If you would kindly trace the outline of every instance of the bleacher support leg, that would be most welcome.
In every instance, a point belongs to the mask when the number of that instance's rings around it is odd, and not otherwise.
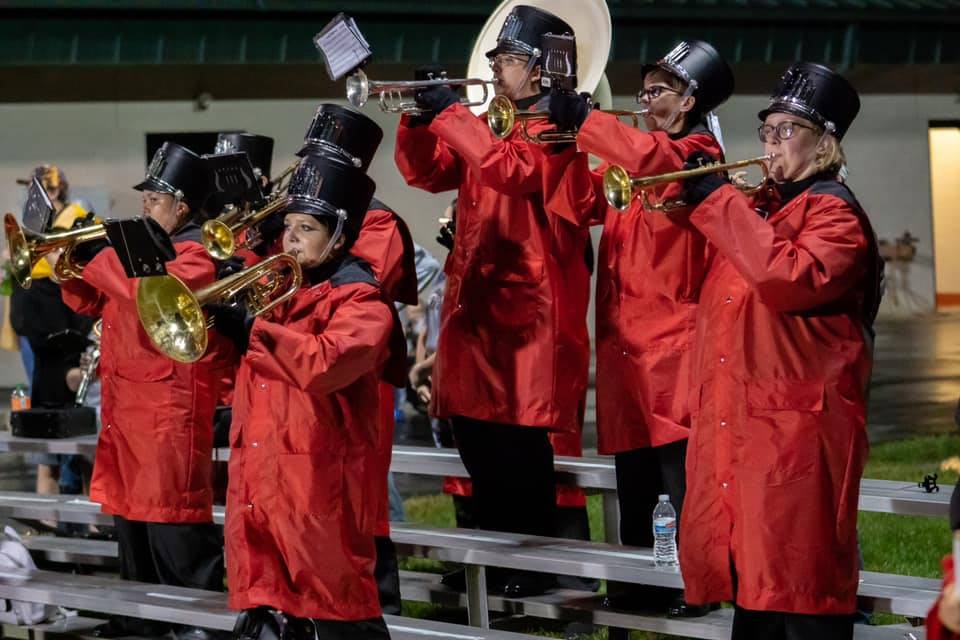
[[[602,493],[605,542],[612,544],[620,544],[619,535],[619,505],[616,491],[605,491]]]
[[[485,567],[476,565],[465,565],[466,590],[467,594],[468,623],[473,627],[490,628],[490,621],[487,594],[487,584]]]

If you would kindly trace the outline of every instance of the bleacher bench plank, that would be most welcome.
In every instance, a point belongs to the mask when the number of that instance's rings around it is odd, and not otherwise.
[[[682,588],[683,584],[679,572],[653,565],[651,550],[506,533],[458,529],[442,529],[406,523],[393,523],[391,536],[401,555],[416,555],[468,565],[502,567],[632,583]],[[875,609],[906,616],[923,617],[938,595],[940,586],[938,580],[862,571],[859,595],[874,601]],[[40,497],[29,493],[0,492],[0,515],[37,519],[51,519],[72,522],[110,522],[110,516],[100,513],[96,503],[67,496]],[[214,521],[223,523],[223,507],[214,510]]]
[[[915,483],[869,479],[861,481],[860,510],[891,513],[906,515],[948,516],[950,490],[928,494]],[[466,477],[466,471],[455,449],[438,449],[420,446],[394,446],[391,471],[398,473],[433,476]],[[560,481],[593,492],[616,492],[616,478],[613,459],[608,457],[590,457],[580,458],[559,456],[554,460]],[[0,452],[78,454],[93,456],[96,446],[96,436],[84,436],[76,438],[47,439],[17,438],[7,433],[0,433]],[[214,460],[229,460],[229,449],[221,448],[213,451]]]
[[[0,570],[0,598],[12,599],[60,606],[111,615],[122,615],[177,624],[186,624],[221,630],[232,630],[237,614],[226,607],[226,594],[162,585],[141,583],[97,576],[79,576],[47,571],[28,572],[15,570]],[[429,638],[468,640],[532,640],[532,636],[490,629],[479,629],[441,622],[384,615],[393,640],[422,640]]]
[[[720,609],[700,618],[678,619],[642,613],[612,610],[603,605],[603,596],[580,591],[559,589],[543,595],[527,598],[507,598],[495,595],[489,595],[489,609],[494,612],[558,620],[586,622],[598,625],[710,640],[729,640],[733,610],[728,608]],[[439,575],[414,572],[400,571],[402,599],[453,607],[467,608],[467,594],[449,589],[441,584]],[[856,625],[854,640],[920,640],[925,636],[922,628],[903,628],[899,625],[874,626]]]

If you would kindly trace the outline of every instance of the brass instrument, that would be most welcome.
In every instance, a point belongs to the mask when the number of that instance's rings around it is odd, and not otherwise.
[[[107,234],[104,225],[100,224],[81,228],[47,233],[39,233],[22,227],[13,214],[7,213],[4,218],[4,225],[13,276],[24,289],[30,288],[32,282],[31,273],[37,262],[47,254],[62,249],[63,253],[58,260],[54,268],[55,276],[62,280],[80,277],[83,266],[76,263],[73,257],[74,247],[81,243],[105,238]]]
[[[520,127],[521,136],[528,142],[543,144],[576,142],[577,131],[546,130],[532,137],[527,131],[528,123],[534,121],[545,120],[549,119],[549,112],[518,112],[510,99],[505,96],[496,96],[491,102],[488,108],[487,115],[488,126],[497,138],[505,138],[513,131],[516,126]],[[621,110],[603,110],[604,113],[608,113],[618,117],[631,118],[633,127],[639,128],[639,122],[640,112]]]
[[[102,332],[102,319],[98,319],[93,327],[93,331],[95,338],[94,344],[89,349],[89,360],[82,370],[82,376],[77,389],[75,397],[75,403],[79,406],[83,405],[91,382],[96,372],[100,359],[101,354],[100,347],[100,340]]]
[[[225,260],[233,256],[238,248],[250,248],[254,243],[250,237],[242,245],[238,244],[236,238],[240,232],[257,224],[284,207],[286,188],[285,179],[292,175],[299,163],[298,159],[288,167],[275,179],[274,188],[264,206],[254,212],[241,212],[235,207],[231,206],[217,218],[208,220],[201,226],[201,242],[209,255],[218,260]]]
[[[137,290],[137,309],[141,325],[154,345],[167,356],[179,362],[190,363],[199,360],[207,350],[209,321],[204,317],[203,307],[211,304],[235,301],[242,295],[249,311],[254,315],[262,315],[291,297],[298,289],[302,281],[301,269],[295,257],[285,252],[270,257],[253,266],[226,277],[194,292],[189,289],[183,281],[172,275],[150,277],[141,279]],[[282,272],[289,269],[289,283],[281,294],[285,279]]]
[[[603,173],[603,185],[605,196],[609,205],[622,211],[626,210],[635,197],[642,196],[644,207],[650,210],[666,211],[687,205],[681,200],[656,203],[651,202],[648,195],[648,189],[658,185],[680,181],[707,174],[726,172],[756,165],[760,167],[763,173],[763,180],[756,185],[734,182],[735,186],[747,195],[752,195],[763,188],[769,173],[768,162],[775,158],[777,154],[770,154],[750,159],[726,163],[712,163],[696,168],[676,171],[650,177],[632,178],[622,166],[612,165]]]
[[[483,94],[479,100],[460,98],[460,104],[468,107],[481,105],[486,102],[489,94],[488,85],[493,84],[492,80],[483,80],[479,78],[449,79],[443,72],[440,78],[415,81],[370,81],[361,69],[347,78],[347,100],[355,107],[359,108],[365,105],[371,95],[378,94],[381,111],[385,112],[418,115],[425,112],[414,100],[404,99],[404,93],[437,86],[481,86]]]

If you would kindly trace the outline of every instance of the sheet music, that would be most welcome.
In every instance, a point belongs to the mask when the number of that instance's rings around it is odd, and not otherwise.
[[[339,14],[320,32],[314,36],[314,44],[323,56],[328,73],[333,81],[337,81],[345,75],[362,64],[372,54],[369,45],[360,32],[354,20],[343,14]]]

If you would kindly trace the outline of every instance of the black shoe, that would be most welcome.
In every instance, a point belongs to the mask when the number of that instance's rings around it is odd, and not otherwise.
[[[675,618],[691,618],[702,617],[719,608],[719,603],[711,603],[704,605],[692,605],[687,603],[681,598],[674,602],[669,608],[667,613],[668,617]]]
[[[525,572],[515,574],[507,578],[502,589],[502,593],[505,597],[514,598],[524,598],[543,594],[556,586],[556,577],[552,575],[536,573]]]

